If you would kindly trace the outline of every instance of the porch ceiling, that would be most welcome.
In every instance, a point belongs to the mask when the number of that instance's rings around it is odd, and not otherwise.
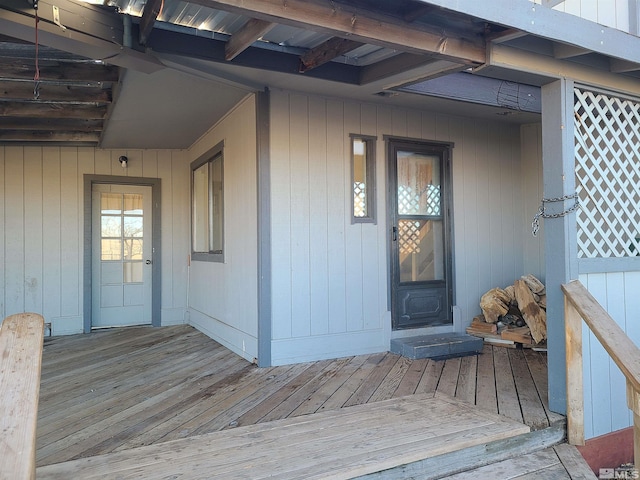
[[[348,2],[253,0],[104,0],[104,5],[90,5],[87,0],[38,0],[40,84],[34,97],[36,56],[33,0],[6,0],[0,8],[0,29],[8,35],[0,45],[0,62],[13,66],[0,77],[4,87],[0,99],[0,143],[50,142],[96,144],[106,147],[133,148],[186,148],[247,92],[270,88],[282,88],[491,118],[520,123],[535,121],[537,111],[519,100],[501,103],[497,93],[507,81],[525,85],[527,96],[536,95],[537,87],[551,81],[551,75],[517,71],[492,64],[489,57],[496,47],[633,78],[640,76],[640,62],[622,52],[620,58],[613,58],[609,53],[568,44],[581,42],[569,35],[564,43],[554,34],[504,26],[492,20],[496,8],[489,8],[487,14],[468,15],[443,6],[440,1],[405,0],[392,2],[381,0],[352,0]],[[466,89],[461,96],[444,93],[428,83],[432,79],[462,71],[475,74],[461,77]],[[473,79],[481,76],[495,80],[476,99]],[[516,0],[514,10],[533,5],[525,0]]]

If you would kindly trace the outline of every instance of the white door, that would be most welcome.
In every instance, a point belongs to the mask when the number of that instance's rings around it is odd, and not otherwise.
[[[152,324],[152,280],[152,208],[151,187],[145,186],[94,184],[92,188],[92,328]]]

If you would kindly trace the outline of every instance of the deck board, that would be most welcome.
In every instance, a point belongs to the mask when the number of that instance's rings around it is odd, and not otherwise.
[[[520,411],[522,388],[517,391],[513,371],[530,375],[528,394],[523,397],[522,409],[536,411],[536,415],[525,414],[524,420],[536,418],[536,424],[545,422],[538,413],[545,412],[550,423],[565,418],[549,411],[546,402],[546,359],[544,353],[524,351],[511,357],[504,348],[487,346],[478,357],[444,360],[408,360],[390,352],[261,369],[230,352],[212,340],[188,326],[158,328],[138,327],[101,331],[90,334],[48,339],[44,347],[37,446],[37,464],[43,465],[165,442],[191,436],[327,411],[334,411],[344,407],[414,394],[448,394],[491,413],[506,414],[515,408]]]
[[[188,438],[183,441],[169,442],[40,468],[37,473],[40,479],[97,478],[131,478],[140,473],[140,465],[148,462],[144,473],[147,478],[165,478],[182,474],[180,478],[200,478],[204,473],[209,478],[278,478],[289,479],[350,478],[425,459],[471,446],[527,433],[530,428],[500,416],[479,410],[465,403],[426,394],[404,397],[345,408],[338,411],[302,416]]]

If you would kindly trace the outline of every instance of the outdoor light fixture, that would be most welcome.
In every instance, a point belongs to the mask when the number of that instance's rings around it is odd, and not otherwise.
[[[121,164],[122,168],[127,168],[128,164],[128,158],[125,156],[121,156],[119,157],[119,161]]]

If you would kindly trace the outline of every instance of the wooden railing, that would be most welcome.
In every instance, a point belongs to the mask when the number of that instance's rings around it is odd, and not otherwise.
[[[36,428],[44,327],[44,320],[39,314],[25,313],[10,316],[4,319],[0,328],[0,480],[33,480],[35,476]]]
[[[568,429],[567,434],[569,443],[576,445],[584,445],[584,418],[582,344],[582,330],[581,319],[584,321],[625,376],[627,388],[627,405],[633,413],[634,423],[634,457],[636,466],[640,464],[640,350],[581,283],[577,280],[561,286],[565,296],[566,361],[567,367],[567,417]]]

